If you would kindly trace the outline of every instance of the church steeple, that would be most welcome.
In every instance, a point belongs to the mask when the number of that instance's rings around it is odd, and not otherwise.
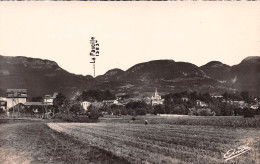
[[[156,87],[154,95],[151,97],[151,101],[152,105],[161,104],[163,104],[163,101],[165,100],[161,99],[161,97],[158,93],[157,89]]]
[[[156,87],[154,97],[157,97],[158,95],[157,89]]]

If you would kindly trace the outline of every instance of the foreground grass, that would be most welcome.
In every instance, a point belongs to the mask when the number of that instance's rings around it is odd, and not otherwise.
[[[68,135],[56,132],[51,129],[45,124],[47,120],[37,120],[15,119],[6,119],[1,121],[0,128],[0,163],[7,164],[12,164],[21,163],[26,164],[33,163],[37,164],[42,163],[51,163],[55,164],[64,163],[98,163],[102,164],[117,163],[128,163],[126,160],[118,158],[111,153],[101,149],[79,141],[74,139]]]
[[[48,123],[49,127],[55,130],[69,135],[82,142],[87,143],[113,153],[117,156],[121,157],[132,163],[225,163],[223,156],[228,150],[233,149],[245,144],[252,148],[250,151],[235,158],[228,162],[237,163],[258,163],[260,150],[259,137],[259,132],[257,129],[247,128],[242,128],[226,127],[227,125],[221,123],[219,127],[214,123],[212,125],[200,125],[193,120],[189,123],[186,122],[181,124],[178,120],[178,118],[172,119],[159,119],[154,118],[148,121],[151,123],[145,126],[142,119],[149,119],[149,117],[144,117],[134,121],[129,118],[124,118],[104,119],[102,123],[93,123],[89,124],[75,123]]]

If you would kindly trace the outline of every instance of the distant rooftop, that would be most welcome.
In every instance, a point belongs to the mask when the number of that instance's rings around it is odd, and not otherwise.
[[[49,105],[51,104],[40,102],[25,102],[24,105],[27,106],[38,106]]]
[[[27,98],[27,89],[7,89],[7,98]]]
[[[27,93],[27,89],[7,89],[7,93],[12,92],[16,92]]]
[[[35,105],[36,107],[36,105],[39,106],[43,105],[43,103],[41,102],[25,102],[24,105],[27,106]]]

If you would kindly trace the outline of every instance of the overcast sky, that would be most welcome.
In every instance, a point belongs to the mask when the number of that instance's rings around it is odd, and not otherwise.
[[[90,64],[91,58],[89,55],[91,48],[89,41],[92,36],[97,38],[100,44],[100,55],[96,61],[96,75],[103,74],[110,69],[117,68],[125,70],[138,63],[152,60],[165,59],[171,59],[177,61],[183,61],[192,63],[198,66],[204,65],[210,61],[217,60],[229,65],[234,65],[239,63],[243,59],[248,56],[260,56],[260,3],[256,2],[138,2],[19,2],[0,2],[0,54],[6,56],[25,56],[53,60],[57,62],[62,68],[72,73],[87,75],[93,75],[92,63]]]

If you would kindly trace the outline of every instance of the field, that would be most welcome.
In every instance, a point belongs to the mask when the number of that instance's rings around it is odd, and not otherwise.
[[[73,137],[80,141],[110,152],[117,156],[126,160],[131,163],[231,163],[259,163],[260,159],[260,130],[257,126],[259,122],[259,118],[249,119],[245,119],[241,117],[166,117],[158,117],[146,116],[144,117],[137,117],[135,120],[130,117],[108,118],[103,118],[100,123],[47,123],[50,128]],[[232,159],[225,161],[224,154],[231,149],[236,149],[242,145],[246,145],[252,149]],[[145,125],[143,120],[148,120],[149,124]],[[245,124],[242,127],[241,122]]]
[[[125,160],[119,158],[108,152],[98,148],[85,144],[66,135],[55,131],[50,129],[45,122],[49,120],[35,119],[2,119],[0,122],[0,164],[44,164],[49,163],[53,164],[76,163],[96,163],[101,164],[120,163],[120,164],[129,163]]]

